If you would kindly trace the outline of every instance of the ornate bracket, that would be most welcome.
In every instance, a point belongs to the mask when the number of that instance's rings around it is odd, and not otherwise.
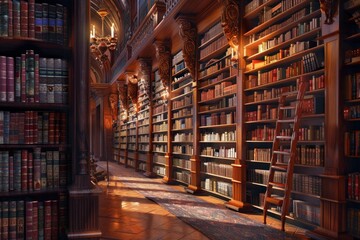
[[[338,4],[338,1],[336,0],[320,0],[320,7],[321,11],[325,13],[326,18],[324,22],[324,24],[328,24],[329,25],[333,23],[334,22],[333,18],[336,12]]]
[[[138,61],[140,66],[139,73],[139,77],[141,81],[144,81],[144,85],[146,94],[149,96],[150,92],[150,88],[151,70],[151,59],[147,58],[139,58]]]
[[[134,79],[135,79],[133,74],[129,73],[127,73],[127,94],[134,106],[137,106],[137,101],[138,89],[137,80],[135,84]]]
[[[162,83],[165,88],[168,88],[169,84],[170,74],[170,64],[171,58],[170,45],[168,41],[162,41],[156,40],[154,43],[155,48],[156,52],[156,56],[159,62],[159,73]]]
[[[191,75],[194,80],[195,78],[196,54],[196,42],[197,30],[193,23],[188,16],[180,15],[176,18],[176,22],[178,23],[179,27],[179,34],[183,41],[183,56],[186,68],[187,67],[188,68]]]
[[[124,83],[123,81],[122,83],[118,83],[118,89],[119,95],[120,105],[124,110],[128,111],[127,96],[127,87]]]
[[[118,95],[114,93],[110,94],[108,99],[109,101],[110,111],[112,118],[112,120],[116,120],[117,119],[118,111]]]
[[[237,49],[240,43],[240,26],[239,28],[240,20],[240,14],[238,2],[240,2],[236,0],[218,0],[219,2],[223,4],[223,11],[221,19],[221,23],[223,28],[224,33],[228,41],[229,45],[233,48]]]

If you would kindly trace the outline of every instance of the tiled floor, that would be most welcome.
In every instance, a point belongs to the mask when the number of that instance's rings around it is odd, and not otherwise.
[[[104,239],[145,240],[175,240],[179,239],[186,240],[204,240],[208,238],[200,232],[180,220],[157,204],[149,200],[137,192],[127,187],[118,181],[110,181],[109,183],[100,181],[99,185],[103,188],[103,193],[100,198],[100,225]],[[293,236],[291,239],[306,239],[304,235],[305,230],[286,223],[286,231]],[[210,196],[198,196],[198,197],[210,202],[223,205],[224,201],[218,199]],[[280,230],[280,222],[268,216],[268,224]],[[262,218],[261,214],[249,213],[245,215],[261,222]],[[179,186],[171,186],[180,191],[184,191],[183,187]],[[124,168],[124,171],[133,171],[133,169],[128,169]],[[241,239],[238,236],[233,239]]]

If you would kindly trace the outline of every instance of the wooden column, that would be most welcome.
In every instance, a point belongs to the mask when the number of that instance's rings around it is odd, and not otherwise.
[[[327,12],[327,6],[322,5],[322,18],[322,39],[324,43],[325,87],[325,140],[326,144],[325,153],[325,169],[324,173],[321,177],[321,190],[320,223],[320,227],[312,231],[307,233],[309,236],[322,239],[348,239],[346,232],[346,182],[344,160],[344,134],[343,111],[343,96],[341,91],[343,78],[339,72],[342,67],[344,54],[342,51],[343,47],[341,44],[341,33],[339,9],[341,2],[333,1],[335,10]],[[327,17],[325,12],[332,14]]]
[[[200,120],[198,116],[198,108],[197,103],[199,99],[197,88],[197,63],[196,52],[197,42],[196,44],[197,36],[197,30],[192,17],[190,16],[180,14],[176,17],[176,21],[179,27],[179,34],[183,42],[183,56],[186,68],[188,69],[193,80],[193,86],[192,84],[193,92],[193,115],[192,122],[194,127],[193,132],[193,154],[190,159],[191,163],[191,167],[190,171],[191,175],[191,180],[186,190],[191,193],[195,193],[196,191],[200,190],[201,186],[200,171],[199,144],[199,124]]]
[[[73,145],[75,149],[73,149],[73,168],[74,176],[72,185],[69,190],[69,227],[68,238],[73,239],[85,238],[90,239],[97,239],[101,236],[101,232],[99,228],[98,216],[99,206],[99,195],[101,191],[91,183],[89,173],[89,138],[90,128],[89,124],[90,120],[89,101],[89,28],[83,26],[90,26],[90,0],[86,1],[74,1],[73,24],[73,71],[74,75],[73,79],[73,109],[71,118],[73,121]]]

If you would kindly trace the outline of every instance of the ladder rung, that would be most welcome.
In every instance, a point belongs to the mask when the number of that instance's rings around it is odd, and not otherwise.
[[[280,123],[291,123],[295,122],[295,119],[282,119],[277,121]]]
[[[269,181],[269,185],[271,185],[278,188],[285,189],[285,184],[284,183],[270,182]]]
[[[276,136],[277,139],[282,140],[291,140],[292,138],[292,136]]]
[[[280,199],[271,197],[267,197],[265,200],[265,201],[270,203],[273,204],[278,205],[276,206],[281,206],[283,202],[283,199]]]
[[[279,154],[286,155],[290,155],[290,152],[284,151],[273,151],[274,154]]]
[[[286,171],[287,171],[288,167],[288,165],[282,165],[276,164],[278,165],[272,165],[271,168],[275,170]]]
[[[279,110],[295,110],[296,107],[294,106],[284,106],[279,108],[281,109]]]

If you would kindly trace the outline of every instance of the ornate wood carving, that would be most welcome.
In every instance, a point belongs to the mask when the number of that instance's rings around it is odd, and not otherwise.
[[[127,96],[128,96],[127,93],[127,85],[123,84],[120,84],[119,82],[118,86],[119,98],[121,107],[125,108],[123,109],[127,111],[128,111]]]
[[[118,111],[118,95],[114,93],[113,93],[111,94],[110,94],[108,98],[109,102],[110,109],[110,113],[112,117],[112,120],[116,120],[117,119]]]
[[[179,15],[176,20],[179,26],[179,34],[183,41],[183,56],[185,64],[185,65],[189,70],[190,73],[193,79],[195,79],[196,53],[196,40],[197,30],[192,21],[190,21],[189,17],[183,15]]]
[[[223,28],[224,33],[227,39],[230,46],[237,49],[240,43],[240,14],[238,2],[240,2],[236,0],[219,0],[219,2],[223,4],[223,11],[221,19],[221,23]]]
[[[138,85],[136,84],[134,84],[129,81],[128,84],[127,91],[128,89],[127,93],[128,91],[128,96],[135,107],[137,105],[137,101]]]
[[[324,22],[324,24],[328,24],[329,25],[333,23],[334,22],[333,18],[336,12],[337,7],[338,3],[338,1],[336,0],[320,0],[320,7],[321,11],[325,13],[326,18]]]
[[[150,88],[151,70],[151,59],[147,58],[139,58],[138,60],[140,65],[139,74],[140,81],[143,81],[143,86],[144,84],[146,94],[149,96],[150,92]]]
[[[159,62],[159,73],[162,83],[165,88],[168,88],[169,84],[170,76],[170,66],[171,58],[170,45],[168,41],[158,41],[158,40],[154,42],[154,44],[156,52],[156,56]]]

